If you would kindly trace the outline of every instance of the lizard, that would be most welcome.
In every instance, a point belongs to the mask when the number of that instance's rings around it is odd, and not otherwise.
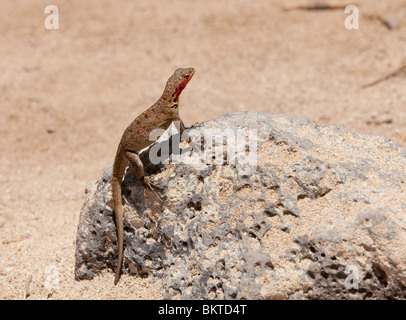
[[[116,285],[120,278],[120,274],[123,261],[123,223],[122,182],[125,170],[129,162],[133,165],[135,176],[144,188],[148,187],[156,194],[152,188],[151,183],[148,177],[144,175],[144,171],[143,164],[138,155],[141,150],[151,145],[153,141],[149,141],[149,135],[152,130],[160,128],[166,130],[175,121],[179,121],[180,125],[178,129],[180,135],[186,132],[184,124],[180,118],[179,113],[179,97],[181,93],[195,73],[194,68],[178,68],[168,80],[161,96],[153,105],[138,116],[125,130],[119,143],[113,165],[112,182],[112,191],[116,224],[117,231],[118,253],[118,262],[116,270],[114,285]]]

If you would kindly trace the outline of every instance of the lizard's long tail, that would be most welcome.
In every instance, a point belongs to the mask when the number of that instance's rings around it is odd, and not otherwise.
[[[124,154],[125,150],[122,149],[121,145],[119,145],[116,156],[114,161],[112,179],[112,188],[114,207],[115,216],[117,232],[118,250],[118,261],[116,271],[114,284],[116,285],[120,278],[120,274],[123,261],[123,220],[124,216],[123,214],[122,197],[121,199],[122,190],[121,185],[124,172],[127,165],[127,161]]]

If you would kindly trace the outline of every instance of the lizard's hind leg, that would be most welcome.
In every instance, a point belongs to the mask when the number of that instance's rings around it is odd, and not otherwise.
[[[160,201],[162,202],[162,200],[152,187],[153,184],[155,187],[155,184],[151,182],[149,178],[145,176],[144,171],[144,167],[142,162],[137,153],[129,151],[126,151],[125,155],[128,160],[130,161],[133,166],[134,170],[134,175],[135,173],[137,180],[144,186],[142,187],[148,186],[149,188]]]

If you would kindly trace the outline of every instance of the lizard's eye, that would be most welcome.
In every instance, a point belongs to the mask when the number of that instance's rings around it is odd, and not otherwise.
[[[189,79],[190,76],[189,75],[185,75],[184,77],[185,79]]]

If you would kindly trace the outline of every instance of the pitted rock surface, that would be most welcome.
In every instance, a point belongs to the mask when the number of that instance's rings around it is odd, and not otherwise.
[[[147,173],[154,176],[153,180],[161,189],[156,189],[163,199],[161,204],[150,190],[144,191],[128,169],[123,184],[124,210],[126,214],[124,221],[124,271],[137,276],[161,277],[163,298],[171,299],[367,299],[406,298],[406,150],[389,139],[379,136],[357,134],[343,127],[316,123],[307,119],[253,112],[242,112],[223,116],[191,127],[201,132],[211,129],[255,129],[257,134],[256,168],[240,163],[229,164],[213,157],[211,162],[184,161],[157,165],[146,165]],[[116,233],[111,195],[111,167],[108,167],[100,180],[89,185],[78,228],[75,272],[77,279],[91,279],[104,269],[115,270],[117,259]],[[148,149],[144,154],[144,162],[148,162]],[[202,142],[203,147],[209,151],[210,146]],[[242,148],[248,151],[249,147],[244,144]]]

